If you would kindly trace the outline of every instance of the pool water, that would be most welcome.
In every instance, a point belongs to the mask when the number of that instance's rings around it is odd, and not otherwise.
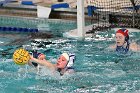
[[[140,62],[139,52],[132,52],[127,55],[123,55],[119,56],[112,50],[108,49],[109,45],[114,44],[114,32],[113,30],[109,32],[108,31],[102,32],[98,32],[96,36],[92,38],[86,38],[85,40],[81,41],[73,39],[69,39],[64,37],[62,37],[62,33],[69,30],[77,24],[73,21],[69,26],[69,22],[65,21],[60,25],[59,24],[53,26],[54,21],[50,21],[52,25],[47,27],[55,34],[55,37],[47,39],[35,39],[31,41],[26,42],[23,44],[17,44],[15,45],[11,44],[13,37],[7,38],[0,38],[0,42],[4,42],[0,47],[1,53],[6,52],[6,56],[1,54],[0,65],[0,93],[57,93],[55,92],[62,93],[140,93]],[[57,58],[61,53],[66,52],[70,52],[75,53],[76,57],[75,63],[74,65],[76,73],[69,75],[60,76],[58,75],[50,75],[49,71],[44,69],[49,75],[43,75],[44,73],[38,75],[32,67],[25,65],[24,66],[16,65],[12,60],[12,54],[14,50],[23,46],[29,50],[36,49],[40,52],[43,52],[47,56],[46,58],[54,63]],[[140,33],[136,32],[132,32],[134,33],[130,33],[130,38],[139,43],[139,37]],[[15,35],[28,36],[28,34],[21,34]],[[42,26],[40,29],[44,29]],[[65,25],[66,26],[62,26],[62,24]],[[3,44],[8,44],[8,46]],[[65,30],[62,28],[65,27]]]

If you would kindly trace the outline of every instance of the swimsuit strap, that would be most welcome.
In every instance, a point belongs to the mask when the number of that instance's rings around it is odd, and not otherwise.
[[[117,46],[116,48],[116,52],[123,53],[124,53],[124,54],[128,52],[129,50],[130,43],[128,41],[126,47],[121,46]]]

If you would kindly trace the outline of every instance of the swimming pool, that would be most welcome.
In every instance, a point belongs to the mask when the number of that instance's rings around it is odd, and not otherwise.
[[[68,21],[56,21],[51,20],[49,24],[44,22],[48,26],[44,28],[44,24],[39,28],[42,29],[48,28],[47,29],[56,35],[54,38],[44,39],[35,39],[32,41],[26,42],[25,41],[23,45],[33,47],[39,51],[45,53],[50,61],[54,61],[63,51],[72,52],[76,54],[76,59],[74,67],[75,67],[76,73],[71,75],[61,76],[63,77],[57,76],[53,76],[49,75],[45,76],[36,74],[31,67],[27,66],[21,66],[14,64],[11,59],[13,51],[23,44],[18,44],[14,45],[8,42],[13,42],[12,37],[15,41],[15,37],[9,36],[9,39],[7,36],[0,38],[1,45],[0,48],[1,52],[5,51],[11,55],[2,56],[0,64],[0,93],[16,93],[14,92],[23,93],[57,93],[55,92],[62,93],[129,93],[127,92],[134,93],[140,93],[140,67],[139,69],[140,64],[139,53],[132,53],[129,55],[125,55],[119,56],[108,48],[109,45],[114,43],[113,35],[115,31],[105,32],[98,32],[96,36],[97,37],[89,38],[84,39],[86,40],[80,41],[72,39],[68,39],[64,37],[62,37],[62,33],[76,27],[76,22],[71,22],[70,26]],[[131,38],[139,43],[140,37],[139,39],[140,32],[134,32],[130,34]],[[19,34],[19,33],[15,35],[21,37],[22,35],[24,39],[29,34]],[[30,27],[37,27],[35,24],[29,23]],[[8,47],[6,44],[4,43],[8,43]],[[35,23],[38,24],[40,23]]]

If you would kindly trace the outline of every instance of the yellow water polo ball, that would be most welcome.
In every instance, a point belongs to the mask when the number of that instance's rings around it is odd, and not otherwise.
[[[29,52],[22,48],[15,50],[13,54],[13,59],[16,64],[21,65],[25,65],[27,63],[29,63],[27,62],[31,59],[30,58]]]

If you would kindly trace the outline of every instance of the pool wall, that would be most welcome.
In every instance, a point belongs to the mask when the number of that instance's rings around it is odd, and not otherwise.
[[[12,5],[7,5],[5,6],[0,6],[0,15],[7,15],[14,16],[29,17],[37,17],[37,7],[35,6],[21,6],[17,5],[19,6],[15,5],[16,6]],[[63,8],[59,9],[56,9],[52,10],[50,15],[49,18],[52,19],[63,19],[70,20],[68,19],[72,20],[76,20],[77,18],[77,9]],[[92,18],[88,16],[87,10],[85,7],[85,16],[86,20],[91,20]]]

